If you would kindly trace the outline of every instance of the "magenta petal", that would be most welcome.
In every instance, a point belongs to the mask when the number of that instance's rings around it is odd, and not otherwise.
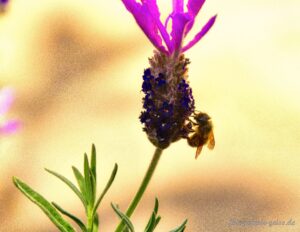
[[[172,14],[171,14],[166,18],[165,23],[164,25],[166,29],[168,26],[169,21],[172,17]]]
[[[158,18],[160,17],[160,13],[157,5],[156,0],[142,0],[142,4],[145,5],[147,5],[149,10],[152,15],[153,16]]]
[[[190,41],[187,45],[183,47],[182,52],[184,52],[191,48],[193,46],[199,41],[200,41],[203,36],[208,32],[215,22],[217,15],[216,15],[209,19],[209,20],[201,30],[198,34],[197,33],[193,40]]]
[[[173,13],[182,13],[184,12],[184,8],[183,3],[185,1],[181,0],[173,0]]]
[[[181,49],[183,37],[186,27],[186,26],[191,19],[189,15],[187,14],[179,13],[177,13],[172,16],[172,30],[171,34],[172,38],[172,44],[173,46],[171,52],[172,54],[174,51],[178,51]]]
[[[185,37],[187,35],[192,28],[194,24],[195,20],[196,17],[205,2],[205,0],[189,0],[187,6],[188,12],[192,18],[191,22],[188,23],[185,33]]]
[[[4,125],[0,126],[0,134],[11,134],[15,132],[21,127],[21,123],[19,121],[13,120],[9,120],[11,121],[6,122]]]
[[[158,29],[149,10],[147,6],[141,4],[136,2],[135,0],[122,0],[122,1],[127,9],[134,17],[137,23],[143,31],[148,38],[157,49],[165,53],[167,53],[167,52],[162,43],[162,41],[158,33]]]
[[[169,50],[171,49],[171,45],[170,38],[165,26],[162,23],[160,19],[160,13],[157,5],[156,0],[142,0],[143,5],[147,6],[150,13],[151,14],[154,21],[159,30],[161,35],[165,42],[165,43]]]
[[[14,100],[14,91],[12,89],[8,88],[4,88],[0,90],[0,115],[4,114],[8,111],[12,104]]]
[[[196,16],[199,12],[205,2],[205,0],[189,0],[187,4],[188,13],[194,17],[196,17]]]
[[[186,37],[188,33],[189,33],[193,26],[195,21],[194,18],[187,24],[186,29],[184,35],[184,37]]]

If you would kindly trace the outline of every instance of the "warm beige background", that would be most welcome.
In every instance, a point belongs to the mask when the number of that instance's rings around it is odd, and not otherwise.
[[[82,165],[82,153],[89,150],[92,142],[96,143],[99,154],[99,188],[103,188],[115,161],[120,167],[116,181],[100,209],[102,231],[112,232],[117,219],[108,205],[112,201],[125,208],[136,189],[151,158],[153,148],[142,131],[138,119],[141,108],[141,76],[153,48],[119,0],[112,1],[96,0],[81,1],[77,0],[14,0],[5,16],[0,16],[0,84],[16,87],[17,99],[10,115],[21,118],[24,124],[23,130],[17,135],[0,140],[0,232],[47,232],[58,231],[41,212],[14,188],[11,182],[12,174],[20,177],[49,199],[82,216],[82,208],[69,189],[53,177],[44,172],[42,168],[47,167],[72,178],[71,165]],[[211,15],[217,12],[219,16],[216,25],[202,41],[186,54],[192,61],[190,68],[190,81],[194,91],[197,108],[207,112],[212,116],[215,125],[216,147],[212,153],[206,149],[196,162],[194,158],[194,150],[181,141],[173,145],[164,154],[145,197],[133,218],[138,232],[143,228],[152,208],[155,195],[160,199],[163,219],[157,231],[165,232],[189,218],[187,232],[258,231],[300,231],[300,114],[299,99],[300,79],[299,75],[300,47],[299,1],[251,0],[240,1],[234,0],[222,1],[208,0],[200,15],[198,27]],[[291,217],[297,225],[289,227],[229,227],[229,219],[252,220],[289,220]],[[171,1],[164,1],[164,6],[169,6]]]

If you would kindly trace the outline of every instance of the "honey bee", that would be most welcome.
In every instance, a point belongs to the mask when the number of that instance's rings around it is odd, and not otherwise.
[[[190,122],[189,126],[192,127],[190,130],[189,136],[187,138],[188,144],[193,147],[197,147],[195,158],[197,159],[197,158],[200,154],[204,145],[208,144],[207,145],[209,149],[213,149],[215,145],[215,141],[213,131],[213,127],[211,119],[206,113],[198,112],[200,113],[194,113],[193,118],[195,120],[190,120]]]

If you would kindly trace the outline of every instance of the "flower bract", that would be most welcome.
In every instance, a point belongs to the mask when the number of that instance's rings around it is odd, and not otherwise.
[[[160,12],[156,0],[141,0],[141,2],[137,2],[136,0],[122,0],[127,9],[134,17],[137,23],[154,46],[160,51],[171,56],[172,55],[178,55],[186,51],[192,47],[203,38],[204,35],[208,32],[215,22],[217,15],[211,17],[198,33],[194,37],[192,40],[185,44],[183,42],[184,39],[193,27],[196,17],[206,0],[188,0],[186,5],[187,11],[184,10],[184,0],[172,0],[173,9],[163,24],[160,18]],[[168,32],[168,25],[171,21],[172,27],[171,32]]]

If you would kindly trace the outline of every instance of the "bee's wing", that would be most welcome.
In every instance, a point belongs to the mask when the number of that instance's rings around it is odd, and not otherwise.
[[[211,133],[209,135],[208,140],[208,144],[207,145],[210,150],[214,149],[215,145],[215,140],[214,135],[212,130]]]
[[[201,145],[202,146],[198,146],[196,152],[195,159],[197,159],[200,154],[202,150],[203,146]]]

